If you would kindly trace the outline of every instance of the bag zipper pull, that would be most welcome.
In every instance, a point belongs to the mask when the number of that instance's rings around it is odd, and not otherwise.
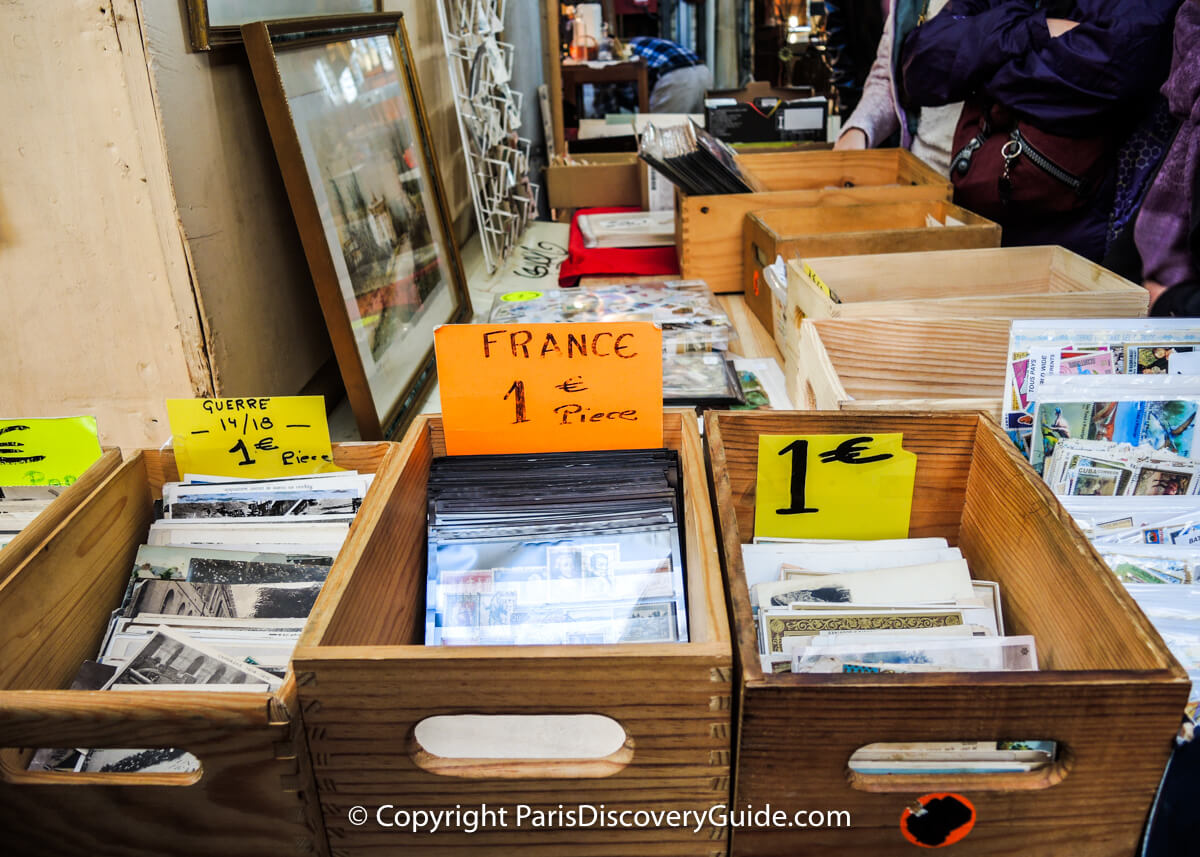
[[[1016,159],[1021,155],[1023,147],[1020,141],[1016,139],[1011,139],[1004,144],[1001,150],[1001,154],[1004,159],[1004,166],[1002,174],[998,181],[998,189],[1001,202],[1007,206],[1012,194],[1011,169]]]
[[[956,172],[960,175],[965,176],[969,170],[971,159],[975,151],[979,149],[987,139],[986,133],[982,131],[978,135],[966,144],[959,152],[955,154],[951,164],[950,172],[952,174]]]

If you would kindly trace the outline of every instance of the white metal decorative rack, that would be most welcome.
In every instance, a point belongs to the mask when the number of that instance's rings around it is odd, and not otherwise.
[[[490,274],[495,272],[515,248],[529,221],[536,216],[538,188],[529,177],[529,140],[520,137],[522,94],[510,88],[514,46],[499,39],[503,26],[500,15],[503,0],[436,0],[454,95],[456,111],[485,261]]]

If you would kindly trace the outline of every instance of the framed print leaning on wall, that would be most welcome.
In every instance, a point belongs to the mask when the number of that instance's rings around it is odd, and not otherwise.
[[[245,25],[243,35],[261,101],[336,356],[363,440],[393,438],[403,431],[434,377],[433,330],[443,323],[471,320],[471,307],[402,15],[385,14],[327,21],[294,21]]]
[[[193,50],[204,51],[213,47],[241,42],[240,26],[253,22],[342,14],[358,14],[382,11],[382,0],[187,0],[188,23]]]

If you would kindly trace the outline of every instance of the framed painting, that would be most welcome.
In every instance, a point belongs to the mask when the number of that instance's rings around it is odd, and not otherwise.
[[[446,199],[402,15],[380,14],[328,21],[259,22],[243,26],[243,36],[276,154],[351,406],[363,440],[391,439],[403,431],[435,376],[433,332],[439,324],[471,320],[470,299],[453,233]]]
[[[358,14],[382,11],[382,0],[186,0],[191,43],[194,50],[203,51],[213,47],[241,42],[241,25],[253,22],[328,16],[340,14]]]

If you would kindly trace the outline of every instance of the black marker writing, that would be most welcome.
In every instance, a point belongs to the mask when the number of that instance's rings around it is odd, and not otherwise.
[[[847,440],[841,443],[836,449],[820,453],[822,463],[842,463],[859,465],[872,463],[887,460],[894,457],[890,452],[866,457],[859,457],[866,451],[864,447],[875,439],[869,436],[864,436]]]
[[[24,443],[20,441],[2,441],[0,445],[0,463],[11,464],[25,464],[43,461],[47,457],[44,455],[30,455],[26,453]],[[26,431],[31,428],[26,425],[15,425],[0,429],[0,435],[15,431]]]

